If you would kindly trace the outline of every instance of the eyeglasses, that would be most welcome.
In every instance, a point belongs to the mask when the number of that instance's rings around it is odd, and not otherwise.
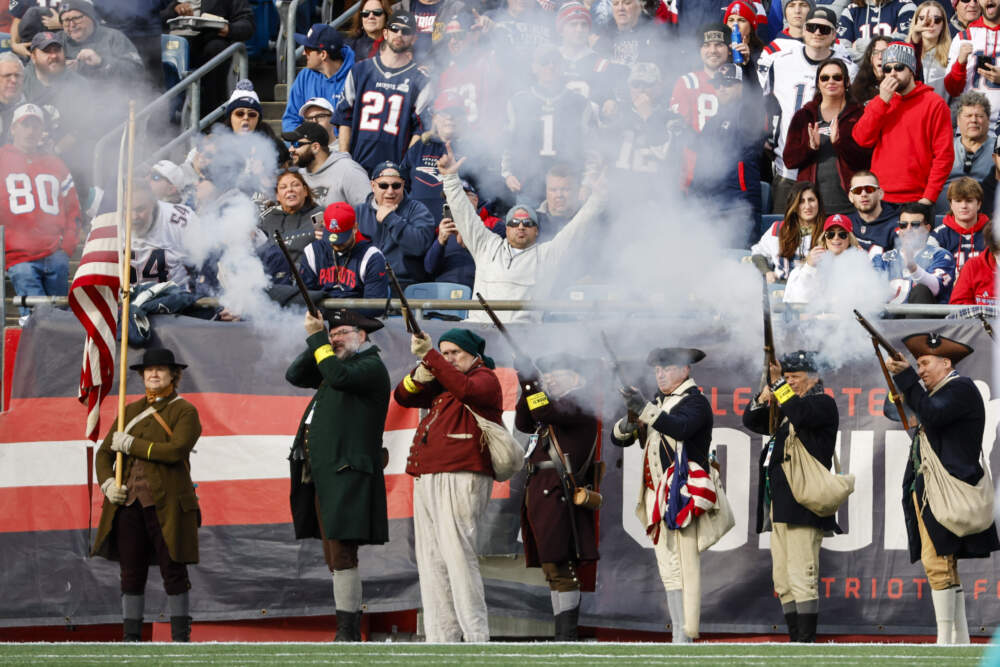
[[[357,328],[344,329],[342,328],[340,329],[334,330],[329,333],[329,337],[333,338],[336,337],[344,337],[356,333],[361,330]]]
[[[928,17],[924,17],[920,17],[917,19],[918,23],[925,23],[930,19],[934,25],[942,24],[944,20],[941,16]]]
[[[883,65],[882,70],[884,74],[888,74],[894,71],[897,72],[901,72],[908,68],[907,66],[901,63],[896,63],[891,65]]]
[[[827,240],[833,240],[834,238],[838,238],[842,240],[845,240],[849,238],[849,232],[842,230],[827,230],[824,235]]]
[[[243,118],[254,119],[259,118],[259,113],[253,110],[242,109],[238,109],[233,112],[234,117],[242,119]]]
[[[878,186],[870,185],[863,185],[859,186],[851,187],[850,192],[852,194],[859,195],[863,193],[866,194],[871,194],[877,191],[879,188]]]
[[[382,190],[386,190],[390,188],[393,190],[400,190],[403,186],[403,182],[377,182],[376,185]]]
[[[150,179],[154,181],[158,181],[165,180],[164,177],[157,173],[153,173],[150,175]]]
[[[297,148],[301,148],[309,145],[314,142],[312,142],[307,139],[303,139],[295,142],[291,144],[292,147]]]
[[[903,230],[910,228],[918,228],[924,225],[924,222],[918,221],[914,221],[910,222],[906,221],[898,221],[898,229]]]
[[[319,120],[332,117],[332,114],[328,113],[321,113],[319,114],[312,114],[314,115],[304,117],[304,120],[311,122],[318,122]]]
[[[817,33],[821,35],[829,35],[833,33],[834,29],[833,27],[825,24],[807,23],[805,26],[805,30],[812,33]]]
[[[81,23],[87,18],[83,13],[75,15],[69,16],[63,15],[60,20],[63,25],[73,25]]]
[[[509,228],[523,227],[526,228],[533,228],[538,226],[536,222],[530,219],[523,219],[519,220],[513,220],[505,224]]]
[[[838,73],[836,74],[828,75],[824,74],[819,77],[820,82],[827,82],[831,80],[838,82],[842,82],[844,78],[842,74]]]
[[[360,12],[362,18],[379,17],[383,16],[386,12],[382,9],[375,9],[371,10],[365,10]]]
[[[393,33],[398,33],[404,36],[409,36],[413,34],[413,29],[406,27],[393,26],[388,28],[389,31]]]

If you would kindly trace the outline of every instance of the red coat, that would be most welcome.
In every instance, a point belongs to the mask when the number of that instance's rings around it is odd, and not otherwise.
[[[816,182],[818,150],[810,149],[809,143],[808,124],[820,121],[819,102],[812,100],[795,113],[790,124],[782,157],[787,167],[799,170],[797,180]],[[858,104],[848,103],[838,115],[838,141],[832,144],[837,158],[837,168],[841,187],[846,193],[849,189],[851,179],[856,171],[869,169],[871,164],[872,151],[858,146],[852,135],[853,129],[863,112],[864,107]]]
[[[925,84],[917,83],[914,89],[904,97],[895,93],[888,105],[878,95],[869,102],[853,130],[853,137],[859,146],[873,149],[871,169],[878,177],[887,201],[894,203],[915,201],[921,198],[936,201],[952,168],[954,161],[953,134],[950,111],[944,100]]]
[[[407,462],[406,472],[413,476],[430,473],[468,471],[494,475],[489,451],[482,437],[482,432],[466,405],[475,410],[479,415],[499,424],[502,416],[502,392],[500,383],[495,373],[479,362],[466,373],[459,372],[436,350],[432,349],[426,354],[422,363],[435,375],[435,381],[425,384],[414,382],[410,373],[395,389],[394,398],[401,406],[430,409],[417,427]]]
[[[996,259],[992,252],[985,251],[965,262],[960,272],[950,297],[950,304],[971,305],[996,305],[997,301],[996,286]]]

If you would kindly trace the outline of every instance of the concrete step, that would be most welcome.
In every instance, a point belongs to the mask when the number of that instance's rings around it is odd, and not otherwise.
[[[271,128],[274,132],[276,136],[280,138],[282,131],[281,122],[281,118],[275,119],[265,119],[265,121]]]
[[[283,103],[287,101],[288,84],[279,83],[275,85],[274,90],[274,100],[279,101]]]
[[[280,119],[284,113],[286,105],[286,102],[282,101],[283,102],[262,102],[261,104],[263,112],[263,116],[265,120]]]

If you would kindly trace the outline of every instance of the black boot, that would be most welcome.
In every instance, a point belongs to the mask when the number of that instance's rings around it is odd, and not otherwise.
[[[579,606],[575,608],[561,612],[560,616],[563,616],[562,627],[562,637],[559,641],[578,641],[579,637],[578,632]]]
[[[813,613],[798,614],[798,626],[799,630],[798,641],[805,643],[816,643],[816,631],[818,619],[818,614]]]
[[[565,624],[564,621],[565,617],[563,613],[553,615],[555,631],[553,640],[557,642],[564,641]]]
[[[143,623],[141,619],[123,619],[123,642],[142,642],[142,629]]]
[[[337,610],[337,632],[335,642],[361,642],[361,637],[360,624],[361,612],[350,612]]]
[[[190,642],[192,616],[171,616],[170,620],[171,626],[171,636],[172,642]]]
[[[797,612],[792,612],[784,614],[789,632],[789,642],[799,642],[799,618]]]

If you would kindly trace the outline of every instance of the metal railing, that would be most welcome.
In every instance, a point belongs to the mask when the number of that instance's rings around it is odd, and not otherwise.
[[[248,78],[249,70],[246,45],[241,42],[236,42],[198,68],[136,113],[136,125],[143,123],[143,129],[151,116],[168,102],[182,93],[189,93],[187,100],[188,116],[182,120],[185,131],[181,136],[187,139],[206,127],[224,112],[224,106],[218,107],[202,118],[201,109],[200,80],[227,61],[233,60],[240,78]],[[127,123],[123,123],[100,138],[95,146],[93,162],[93,174],[97,175],[106,173],[103,168],[109,142],[120,139],[122,132],[126,129]],[[166,145],[172,148],[179,142],[175,139]],[[164,153],[165,147],[156,152],[156,157]]]
[[[301,0],[291,0],[287,3],[280,2],[277,6],[280,21],[279,38],[276,42],[276,58],[278,82],[291,86],[296,74],[297,49],[294,38],[295,30],[295,15]],[[349,20],[363,0],[356,2],[335,19],[331,20],[333,8],[333,0],[324,0],[321,11],[322,20],[335,28],[339,28]]]

